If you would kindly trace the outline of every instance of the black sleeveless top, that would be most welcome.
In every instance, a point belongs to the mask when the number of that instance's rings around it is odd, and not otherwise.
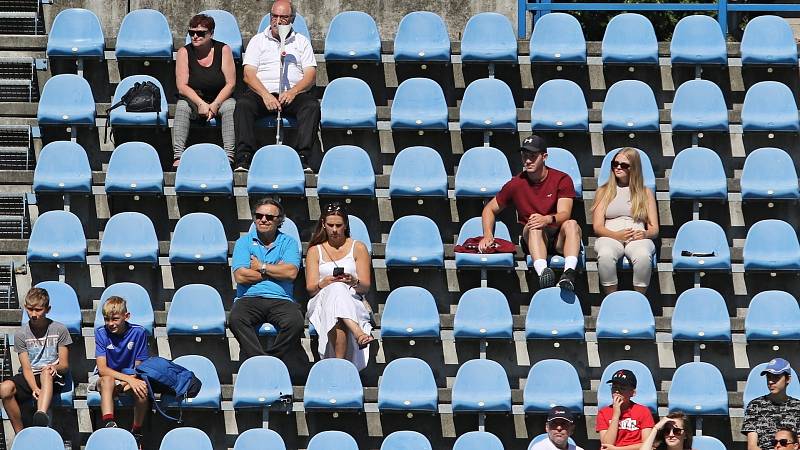
[[[185,45],[188,55],[189,76],[188,85],[205,101],[209,103],[213,101],[225,85],[225,78],[221,68],[222,66],[222,49],[225,44],[216,40],[212,40],[212,44],[214,52],[214,57],[211,66],[204,67],[198,63],[198,59],[192,43]]]

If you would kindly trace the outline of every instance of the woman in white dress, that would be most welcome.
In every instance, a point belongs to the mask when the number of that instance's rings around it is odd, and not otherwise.
[[[324,209],[311,237],[305,262],[307,290],[312,297],[308,304],[307,317],[319,334],[318,348],[321,358],[341,358],[350,360],[359,371],[367,366],[369,353],[369,345],[374,339],[371,334],[370,310],[363,297],[369,290],[371,282],[371,263],[370,256],[364,244],[351,238],[347,213],[341,203],[333,202]]]

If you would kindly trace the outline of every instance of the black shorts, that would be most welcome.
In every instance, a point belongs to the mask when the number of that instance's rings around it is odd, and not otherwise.
[[[543,236],[545,241],[546,248],[548,255],[558,254],[556,247],[557,238],[560,231],[560,227],[552,227],[548,226],[543,229]],[[519,245],[522,249],[525,255],[531,255],[526,241],[523,235],[520,235],[519,241]]]
[[[12,377],[11,381],[14,382],[16,389],[15,398],[18,403],[23,403],[33,399],[33,392],[27,381],[22,373],[18,373]],[[62,375],[57,375],[54,381],[53,391],[54,395],[61,393],[64,386],[64,379]],[[40,374],[34,375],[37,384],[41,385]]]

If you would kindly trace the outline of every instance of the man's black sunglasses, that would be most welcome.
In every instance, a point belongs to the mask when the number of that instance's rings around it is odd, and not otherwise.
[[[208,32],[207,30],[194,30],[190,29],[186,32],[191,36],[195,36],[200,37],[200,38],[205,37]]]
[[[775,447],[779,445],[782,447],[788,446],[790,444],[794,444],[795,442],[788,439],[779,439],[777,440],[773,439],[772,442],[772,446]]]
[[[256,220],[257,221],[261,221],[259,220],[265,219],[269,221],[272,221],[281,216],[279,215],[265,214],[259,213],[255,213],[254,216]]]

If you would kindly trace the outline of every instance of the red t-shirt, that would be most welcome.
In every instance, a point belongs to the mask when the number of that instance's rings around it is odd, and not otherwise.
[[[617,437],[614,446],[625,446],[635,444],[640,444],[643,440],[641,432],[642,429],[651,428],[655,425],[651,412],[647,407],[636,403],[632,403],[631,407],[622,411],[619,421]],[[611,405],[599,409],[596,421],[596,432],[609,429],[609,423],[613,415],[613,410]]]
[[[557,213],[557,203],[559,198],[572,198],[576,196],[573,183],[569,175],[556,169],[548,168],[547,177],[540,183],[532,183],[524,171],[507,182],[496,196],[496,200],[501,208],[513,204],[517,211],[518,223],[525,224],[531,214],[549,215]]]

